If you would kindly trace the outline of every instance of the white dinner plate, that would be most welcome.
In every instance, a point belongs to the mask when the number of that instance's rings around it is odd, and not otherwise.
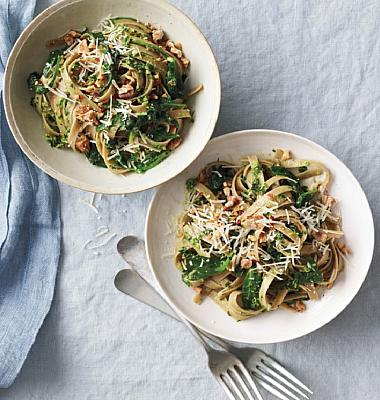
[[[152,201],[148,212],[145,233],[147,256],[153,273],[160,287],[176,310],[199,328],[219,337],[233,341],[258,344],[279,342],[293,339],[314,331],[335,318],[351,301],[357,293],[367,274],[371,262],[374,246],[374,226],[371,211],[365,195],[360,185],[348,168],[334,155],[322,147],[307,139],[290,133],[268,130],[249,130],[227,134],[212,140],[206,147],[199,158],[184,172],[159,188]],[[272,312],[268,312],[247,320],[236,322],[208,297],[199,306],[193,302],[194,291],[182,282],[180,273],[175,266],[174,257],[167,254],[174,252],[175,240],[173,222],[183,209],[185,194],[185,183],[188,178],[195,177],[206,164],[218,159],[235,163],[239,161],[242,156],[250,154],[269,155],[273,148],[289,149],[296,158],[315,160],[321,162],[330,169],[332,177],[329,191],[337,200],[342,217],[346,243],[352,251],[344,270],[339,276],[332,289],[326,290],[324,295],[320,300],[307,302],[307,310],[302,313],[295,313],[281,309]]]
[[[4,102],[7,119],[14,136],[21,149],[37,166],[56,179],[69,185],[88,191],[112,194],[130,193],[144,190],[158,185],[172,178],[181,172],[194,161],[209,141],[218,117],[221,94],[220,76],[213,53],[204,36],[195,25],[186,15],[164,0],[62,0],[47,8],[28,25],[17,40],[9,57],[4,77]],[[185,55],[191,61],[186,88],[190,89],[203,83],[204,89],[187,101],[194,114],[194,122],[185,124],[182,143],[169,157],[155,167],[143,174],[132,173],[121,175],[114,174],[108,170],[90,164],[83,154],[66,149],[51,148],[45,140],[42,119],[30,104],[31,96],[27,83],[28,75],[35,71],[41,71],[50,51],[46,46],[47,41],[61,36],[73,29],[81,30],[84,26],[92,29],[96,28],[100,21],[110,15],[115,16],[129,16],[162,28],[172,40],[182,42]]]

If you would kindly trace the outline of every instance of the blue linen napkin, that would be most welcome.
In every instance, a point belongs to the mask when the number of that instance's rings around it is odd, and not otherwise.
[[[35,167],[23,154],[15,142],[6,122],[3,105],[1,100],[0,119],[0,387],[9,387],[17,376],[50,307],[53,296],[60,251],[60,203],[57,183]],[[21,31],[34,16],[35,0],[0,0],[0,96],[2,91],[5,65],[12,46]]]

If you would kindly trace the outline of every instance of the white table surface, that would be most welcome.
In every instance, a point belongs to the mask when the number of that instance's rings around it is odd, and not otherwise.
[[[371,204],[377,228],[380,220],[379,158],[380,112],[380,37],[379,32],[380,2],[365,0],[300,1],[230,0],[172,0],[174,4],[191,16],[210,41],[219,63],[223,85],[222,107],[215,135],[248,128],[265,128],[291,131],[312,139],[328,148],[345,162],[362,184]],[[91,194],[61,185],[63,233],[62,254],[54,301],[51,310],[20,374],[10,389],[0,391],[0,398],[8,400],[153,400],[223,400],[224,395],[207,371],[205,354],[182,325],[118,293],[113,286],[113,276],[124,264],[115,251],[116,239],[128,233],[142,236],[146,210],[153,191],[127,196],[96,196],[95,202],[99,215],[80,200],[91,201]],[[377,242],[375,258],[367,279],[358,295],[346,310],[331,323],[312,334],[291,342],[262,347],[291,369],[315,390],[314,400],[374,400],[380,398],[380,344],[379,247]],[[103,225],[116,235],[107,246],[98,249],[99,255],[82,247]],[[38,5],[41,10],[49,1],[45,0]]]

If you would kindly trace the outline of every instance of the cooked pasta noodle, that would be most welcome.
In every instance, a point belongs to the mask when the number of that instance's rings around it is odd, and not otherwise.
[[[102,21],[98,31],[70,31],[63,37],[50,42],[50,46],[64,45],[64,49],[52,51],[44,67],[42,74],[32,73],[29,78],[29,86],[34,93],[33,103],[42,118],[46,139],[54,147],[62,148],[69,147],[75,151],[85,153],[89,161],[96,165],[105,167],[117,174],[133,171],[142,173],[157,165],[167,157],[171,151],[180,145],[184,121],[191,118],[192,114],[186,103],[184,82],[190,61],[184,56],[181,44],[168,40],[162,29],[157,29],[150,24],[144,24],[132,18],[110,18]],[[203,88],[200,85],[190,92],[190,96]]]
[[[344,254],[348,254],[349,250],[342,241],[341,218],[332,211],[336,200],[326,192],[330,177],[329,170],[319,162],[295,159],[286,151],[277,149],[272,158],[259,159],[254,155],[244,158],[240,166],[218,161],[208,164],[196,178],[187,181],[187,196],[185,212],[180,216],[177,233],[176,260],[177,267],[182,271],[182,280],[196,291],[194,301],[200,302],[203,296],[209,296],[236,320],[242,320],[281,307],[296,311],[304,311],[306,300],[317,300],[323,287],[331,288],[344,264]]]

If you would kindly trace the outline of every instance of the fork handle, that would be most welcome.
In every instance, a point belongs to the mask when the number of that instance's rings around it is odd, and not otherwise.
[[[207,352],[209,352],[211,350],[210,346],[199,331],[196,327],[195,327],[188,321],[180,315],[178,315],[181,320],[187,327],[195,338],[200,342],[206,351]]]
[[[125,269],[118,272],[114,279],[114,282],[117,289],[124,293],[157,309],[174,318],[183,322],[189,329],[193,335],[202,345],[206,351],[210,351],[210,346],[204,339],[203,335],[216,344],[225,350],[229,351],[229,346],[224,341],[205,332],[199,330],[190,323],[175,310],[158,291],[143,278],[137,270],[131,269]]]

